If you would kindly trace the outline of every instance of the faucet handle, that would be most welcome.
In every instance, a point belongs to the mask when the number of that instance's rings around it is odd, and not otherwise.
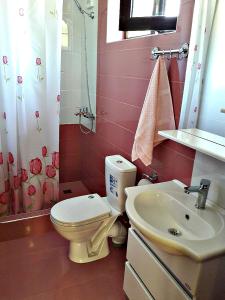
[[[184,191],[186,194],[190,194],[189,189],[188,191],[189,187],[190,186],[186,186],[184,187]]]
[[[144,173],[142,174],[142,178],[146,178],[148,180],[153,183],[157,181],[158,180],[158,176],[157,172],[153,170],[150,174],[151,175],[148,175]]]
[[[201,179],[200,183],[201,189],[206,190],[207,188],[208,190],[211,183],[211,181],[207,179]]]

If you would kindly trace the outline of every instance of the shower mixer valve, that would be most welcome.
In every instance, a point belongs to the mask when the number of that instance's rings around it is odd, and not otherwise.
[[[94,120],[95,118],[93,114],[93,113],[88,110],[88,107],[79,107],[79,111],[73,115],[77,116],[81,117],[79,118],[84,117],[89,119],[93,119]]]

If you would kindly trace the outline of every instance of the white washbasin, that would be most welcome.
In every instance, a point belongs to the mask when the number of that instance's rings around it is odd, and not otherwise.
[[[192,195],[188,195],[184,193],[182,184],[177,181],[169,181],[171,182],[161,183],[154,185],[126,188],[127,197],[126,206],[126,211],[132,224],[147,238],[155,243],[164,250],[170,253],[181,255],[187,255],[198,261],[204,260],[225,253],[225,218],[222,212],[215,208],[207,204],[206,209],[197,209],[195,206],[196,198]]]

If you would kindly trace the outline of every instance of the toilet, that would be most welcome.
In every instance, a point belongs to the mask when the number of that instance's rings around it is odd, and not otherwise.
[[[56,230],[61,236],[70,241],[69,254],[70,260],[79,263],[85,263],[101,259],[109,254],[108,237],[112,237],[113,243],[119,245],[123,244],[126,239],[126,229],[117,219],[125,210],[125,204],[126,196],[124,190],[127,187],[135,185],[136,175],[137,170],[135,165],[119,155],[107,156],[105,162],[105,171],[106,197],[101,197],[97,194],[93,194],[67,199],[56,204],[51,208],[50,218]]]

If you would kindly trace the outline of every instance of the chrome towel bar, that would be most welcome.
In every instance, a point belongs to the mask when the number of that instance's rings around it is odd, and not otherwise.
[[[151,52],[153,61],[154,60],[157,59],[160,55],[164,56],[167,55],[167,59],[170,59],[175,56],[172,55],[177,55],[177,58],[180,59],[186,58],[188,55],[189,49],[189,45],[188,43],[184,43],[181,47],[182,48],[176,49],[165,50],[161,50],[157,47],[154,47]]]

